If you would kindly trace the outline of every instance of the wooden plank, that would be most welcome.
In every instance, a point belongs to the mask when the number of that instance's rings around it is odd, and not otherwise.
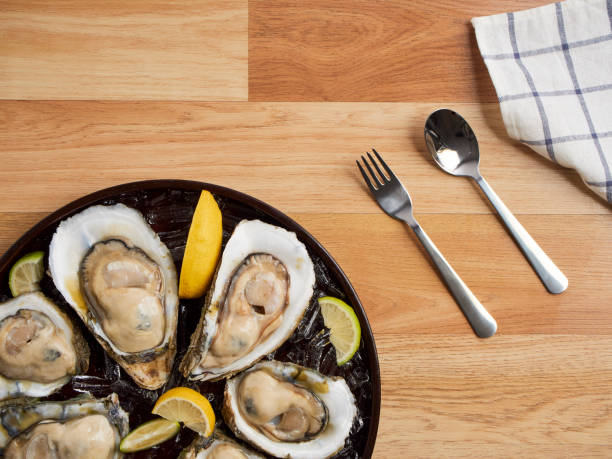
[[[0,4],[0,99],[202,100],[245,100],[248,96],[248,14],[246,0],[226,0],[175,2],[152,0],[129,2],[117,0],[100,2],[67,0],[50,2],[38,1],[3,0]]]
[[[499,322],[499,335],[520,334],[612,334],[612,320],[607,299],[612,297],[612,284],[608,281],[612,263],[605,248],[612,246],[612,221],[607,215],[526,215],[522,218],[524,225],[569,278],[569,289],[561,295],[552,295],[547,292],[512,240],[495,217],[490,215],[424,215],[419,221],[458,273]],[[329,214],[292,214],[292,216],[318,239],[336,259],[351,280],[364,305],[375,333],[451,334],[472,336],[469,326],[411,231],[385,215]],[[24,232],[46,214],[42,213],[0,213],[0,255]]]
[[[375,457],[397,457],[398,452],[407,457],[515,457],[519,454],[534,457],[608,457],[612,448],[612,400],[610,396],[610,379],[612,375],[612,338],[608,336],[555,336],[545,335],[523,336],[498,336],[491,340],[480,340],[471,336],[460,337],[441,335],[428,337],[402,333],[398,334],[380,334],[376,336],[382,372],[382,412]]]
[[[464,102],[481,101],[492,102],[497,100],[487,72],[479,53],[470,21],[473,17],[518,10],[547,4],[546,0],[506,0],[491,2],[476,0],[457,2],[450,0],[432,2],[425,0],[390,0],[375,2],[364,0],[339,0],[331,2],[324,0],[250,0],[249,5],[249,100],[322,101],[442,101]]]
[[[2,167],[0,171],[0,211],[51,211],[78,197],[98,189],[125,182],[154,178],[194,179],[220,184],[251,194],[289,213],[381,213],[369,196],[355,163],[360,154],[373,146],[381,152],[411,193],[417,215],[432,213],[469,213],[488,214],[493,211],[475,184],[467,179],[452,177],[439,170],[427,153],[423,138],[423,125],[427,115],[440,105],[429,103],[230,103],[43,101],[0,101],[0,144],[2,148]],[[481,172],[512,211],[518,214],[611,214],[604,201],[589,191],[574,172],[561,168],[507,137],[497,104],[453,104],[455,108],[467,118],[477,133],[482,154]]]
[[[500,334],[608,334],[612,333],[609,298],[612,298],[612,285],[609,281],[609,273],[612,267],[607,248],[612,247],[612,220],[607,216],[524,215],[521,219],[523,224],[570,280],[568,289],[560,295],[552,295],[547,292],[516,245],[496,217],[489,215],[424,215],[418,218],[422,226],[447,259],[474,293],[497,320]],[[410,229],[384,215],[358,215],[301,214],[293,216],[329,250],[351,280],[366,310],[375,333],[454,334],[472,334],[471,329],[416,238]]]
[[[17,241],[20,237],[48,214],[44,212],[18,212],[12,213],[0,212],[0,258],[8,250],[11,245]]]

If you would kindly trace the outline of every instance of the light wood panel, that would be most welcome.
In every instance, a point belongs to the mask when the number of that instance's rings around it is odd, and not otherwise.
[[[98,2],[62,0],[58,1],[14,1],[2,0],[0,6],[0,99],[47,99],[178,100],[246,100],[248,93],[248,13],[246,0],[225,0],[177,2],[157,1],[125,1],[117,0]]]
[[[287,212],[381,213],[367,193],[354,161],[372,145],[380,151],[411,193],[416,213],[490,213],[491,209],[475,184],[466,179],[449,176],[436,167],[426,151],[423,136],[424,119],[438,104],[402,103],[252,103],[86,102],[6,101],[0,103],[0,143],[3,147],[0,177],[4,199],[0,203],[0,211],[48,211],[91,191],[111,185],[140,179],[166,177],[202,180],[227,186],[249,193]],[[575,173],[552,164],[529,149],[510,140],[505,132],[497,104],[451,104],[473,124],[482,151],[481,171],[509,207],[517,214],[533,213],[610,214],[610,209],[585,188]]]
[[[609,281],[609,252],[612,230],[612,220],[608,216],[586,215],[522,216],[523,224],[568,277],[571,286],[561,295],[549,295],[512,240],[495,217],[486,215],[424,215],[419,221],[458,273],[497,320],[500,335],[527,334],[579,334],[612,335],[612,327],[608,298],[612,298],[612,285]],[[313,234],[332,254],[352,281],[363,303],[374,331],[377,335],[393,333],[433,334],[471,334],[469,326],[418,242],[409,229],[383,215],[338,214],[291,214],[291,216]],[[4,252],[25,232],[47,213],[0,213],[0,254]],[[583,238],[581,233],[589,228],[589,238]]]
[[[418,216],[419,222],[453,267],[498,322],[499,334],[612,334],[612,320],[609,300],[612,296],[612,284],[609,279],[612,220],[609,215],[522,215],[521,221],[535,239],[568,277],[570,287],[561,295],[549,294],[498,219],[491,215],[464,215],[442,214]],[[453,334],[471,334],[470,328],[412,231],[406,226],[380,213],[372,215],[357,215],[301,214],[292,216],[319,239],[341,265],[355,286],[371,321],[374,333]]]
[[[337,0],[332,2],[324,0],[250,0],[249,5],[249,100],[324,101],[479,101],[495,102],[497,98],[479,53],[470,21],[473,17],[524,9],[550,3],[545,0],[505,0],[493,2],[478,0],[461,1],[393,0],[378,1],[358,0]]]
[[[41,212],[37,213],[33,212],[16,212],[14,213],[0,212],[0,256],[2,256],[9,248],[15,242],[27,231],[46,216],[48,215],[48,212]]]
[[[423,336],[416,334],[377,334],[377,342],[382,368],[382,393],[383,403],[379,438],[387,440],[377,442],[375,457],[398,457],[399,452],[406,457],[580,457],[609,457],[612,426],[612,400],[610,396],[610,380],[612,376],[612,340],[610,336],[552,335],[530,335],[496,336],[489,340],[480,340],[472,336]]]

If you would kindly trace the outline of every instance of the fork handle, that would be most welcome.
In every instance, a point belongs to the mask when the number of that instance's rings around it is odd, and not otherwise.
[[[449,264],[433,242],[428,236],[418,223],[414,222],[411,227],[435,264],[445,283],[466,317],[468,321],[477,335],[482,338],[488,338],[495,334],[497,328],[497,324],[495,320],[488,312]]]

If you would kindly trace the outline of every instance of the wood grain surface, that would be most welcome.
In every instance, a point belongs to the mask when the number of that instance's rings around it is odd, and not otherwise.
[[[382,372],[382,413],[374,457],[612,457],[612,223],[610,206],[585,188],[575,172],[560,168],[507,137],[491,83],[476,46],[469,18],[541,5],[545,0],[441,2],[387,0],[383,2],[303,0],[94,2],[67,0],[60,2],[0,1],[0,254],[40,219],[67,202],[101,188],[140,179],[179,178],[206,181],[245,191],[289,214],[321,241],[348,274],[364,305],[376,337]],[[438,170],[426,153],[422,129],[427,114],[442,106],[459,110],[476,130],[482,154],[481,171],[506,204],[569,278],[569,289],[561,295],[548,294],[477,187],[467,179],[454,178]],[[381,152],[412,194],[416,217],[460,275],[499,322],[499,334],[485,341],[475,337],[414,235],[400,223],[385,216],[368,195],[354,161],[372,146]]]
[[[102,2],[65,0],[43,1],[1,0],[0,5],[0,99],[173,100],[246,100],[248,96],[248,13],[246,0],[216,0],[171,2],[106,0]]]
[[[317,101],[425,101],[446,102],[497,101],[495,93],[477,48],[475,37],[469,20],[473,17],[501,13],[551,3],[544,0],[505,0],[490,2],[479,0],[456,1],[400,0],[371,1],[367,0],[250,0],[249,5],[249,100]]]

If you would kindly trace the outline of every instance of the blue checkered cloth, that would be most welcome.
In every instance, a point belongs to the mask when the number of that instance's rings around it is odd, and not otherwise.
[[[510,136],[528,145],[541,155],[563,166],[575,169],[589,188],[612,204],[612,0],[568,0],[529,10],[472,19],[479,47],[495,87],[505,125]]]

